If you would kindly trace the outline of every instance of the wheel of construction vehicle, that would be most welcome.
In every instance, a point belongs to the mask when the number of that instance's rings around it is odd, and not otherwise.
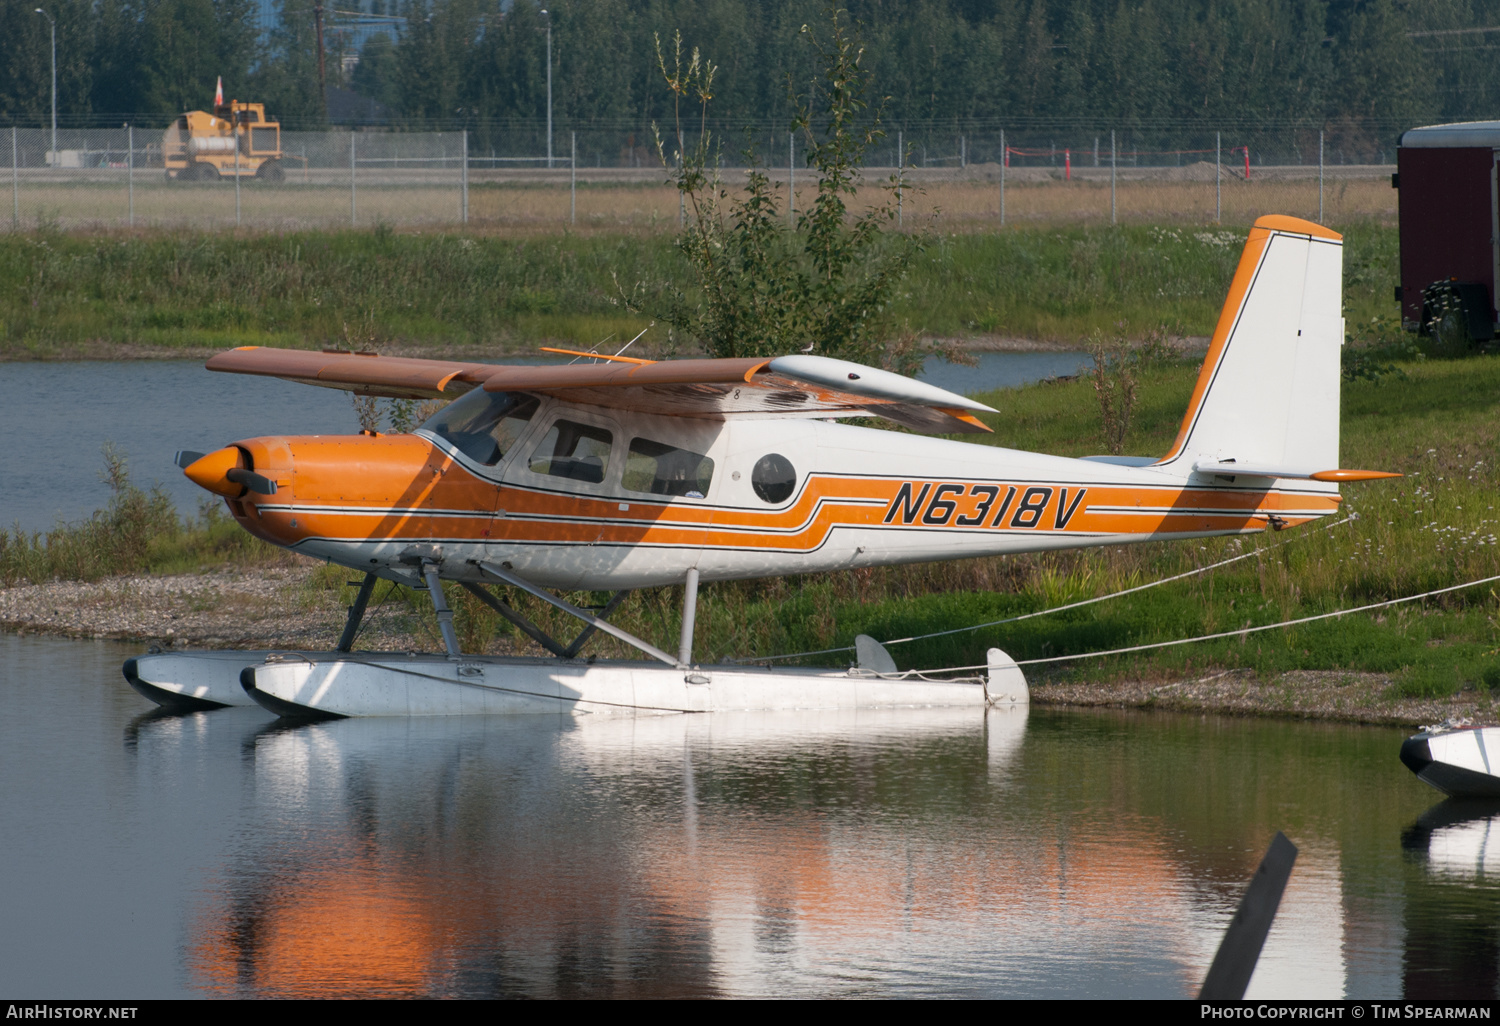
[[[263,181],[277,183],[282,182],[286,176],[280,162],[272,160],[262,164],[256,173],[256,178]]]

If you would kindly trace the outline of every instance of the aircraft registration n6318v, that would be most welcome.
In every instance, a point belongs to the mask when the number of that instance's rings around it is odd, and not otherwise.
[[[251,438],[209,453],[178,454],[188,478],[223,497],[238,524],[261,539],[367,573],[337,651],[275,655],[247,668],[247,653],[174,653],[131,660],[126,675],[139,690],[164,703],[261,704],[279,713],[340,715],[485,711],[662,711],[982,702],[1025,692],[1018,668],[995,649],[987,681],[930,681],[899,674],[878,644],[861,647],[863,665],[840,671],[694,666],[691,646],[698,582],[1286,528],[1332,514],[1339,507],[1339,482],[1393,475],[1338,468],[1342,247],[1340,235],[1311,222],[1271,215],[1255,222],[1175,442],[1163,456],[1064,458],[925,436],[989,431],[979,414],[1005,415],[971,399],[882,370],[816,355],[656,362],[615,356],[558,366],[513,366],[245,347],[208,360],[212,371],[266,375],[374,396],[454,399],[413,434]],[[366,601],[378,577],[429,589],[448,652],[440,657],[380,656],[350,652]],[[539,659],[464,656],[439,584],[454,580],[475,593],[553,654]],[[681,645],[673,655],[608,623],[608,616],[629,589],[686,583]],[[571,643],[551,637],[487,588],[495,584],[522,590],[578,616],[584,633]],[[656,662],[604,662],[577,658],[594,631],[611,632]],[[580,610],[551,593],[551,588],[617,592],[601,611]],[[841,422],[858,417],[882,418],[919,433],[893,432]]]

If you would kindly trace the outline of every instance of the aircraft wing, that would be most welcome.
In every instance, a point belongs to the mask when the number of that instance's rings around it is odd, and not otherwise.
[[[498,369],[495,365],[397,357],[383,357],[373,353],[338,350],[311,351],[245,346],[219,354],[206,361],[207,370],[277,377],[287,380],[370,395],[405,399],[456,398],[482,383]]]
[[[820,418],[871,415],[883,417],[923,433],[965,433],[990,431],[975,414],[995,410],[965,397],[891,372],[826,357],[799,354],[771,359],[744,358],[659,361],[617,360],[559,365],[494,365],[392,357],[346,352],[311,352],[245,346],[213,357],[206,365],[211,370],[265,375],[368,394],[402,398],[455,397],[480,384],[488,391],[521,391],[553,396],[569,402],[662,415],[695,417]]]

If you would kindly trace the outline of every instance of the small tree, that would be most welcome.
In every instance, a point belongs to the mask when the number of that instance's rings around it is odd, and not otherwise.
[[[767,171],[747,152],[748,174],[743,192],[729,189],[717,167],[721,148],[707,126],[716,68],[695,50],[684,64],[680,32],[674,38],[673,63],[670,70],[657,39],[658,64],[674,102],[674,131],[670,146],[656,129],[656,151],[682,197],[687,216],[677,243],[696,281],[694,295],[665,284],[653,291],[662,319],[716,356],[773,356],[799,350],[875,363],[911,362],[910,351],[888,352],[890,297],[921,245],[917,237],[883,230],[896,219],[900,172],[884,181],[882,200],[851,216],[848,203],[857,197],[864,155],[882,136],[879,110],[868,103],[869,73],[861,67],[863,48],[852,38],[845,11],[830,6],[826,39],[804,24],[800,33],[814,48],[822,68],[821,80],[805,104],[796,101],[792,128],[805,142],[805,161],[817,174],[817,198],[789,227]],[[686,119],[695,105],[698,120],[696,140],[689,143]]]

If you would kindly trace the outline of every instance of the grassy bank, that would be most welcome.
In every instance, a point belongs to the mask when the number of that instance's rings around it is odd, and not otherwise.
[[[106,446],[103,472],[111,487],[110,503],[83,522],[59,525],[47,532],[0,529],[0,586],[63,580],[92,581],[113,575],[136,573],[168,574],[226,566],[277,566],[301,559],[245,533],[223,510],[217,499],[203,503],[195,515],[184,517],[165,493],[157,489],[145,491],[131,482],[124,459]]]
[[[0,358],[61,358],[145,350],[160,355],[249,344],[306,347],[334,344],[408,352],[529,350],[543,340],[592,344],[609,335],[630,337],[649,320],[626,312],[618,299],[638,284],[689,279],[668,231],[596,232],[517,236],[483,232],[400,232],[384,229],[237,235],[227,232],[40,232],[0,237]],[[1134,336],[1163,325],[1178,335],[1210,334],[1243,243],[1245,227],[1092,226],[1072,224],[987,229],[970,222],[964,230],[935,232],[892,304],[896,320],[922,334],[941,337],[996,335],[1070,341],[1122,325]],[[1396,314],[1389,292],[1396,279],[1396,229],[1378,220],[1347,224],[1345,309],[1351,325]],[[648,337],[659,351],[673,348],[660,326]]]

